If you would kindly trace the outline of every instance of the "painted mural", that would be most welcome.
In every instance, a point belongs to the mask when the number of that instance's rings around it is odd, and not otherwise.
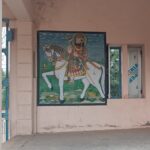
[[[106,80],[107,82],[105,69],[106,65],[106,37],[105,33],[81,32],[69,32],[39,31],[38,34],[38,85],[37,89],[38,105],[77,105],[100,104],[106,104]]]

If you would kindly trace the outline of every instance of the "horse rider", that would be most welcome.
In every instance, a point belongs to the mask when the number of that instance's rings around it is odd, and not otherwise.
[[[67,72],[68,80],[73,81],[75,77],[80,76],[84,76],[86,73],[86,63],[88,55],[87,54],[87,50],[85,46],[86,46],[87,40],[86,36],[82,33],[76,33],[71,40],[70,44],[67,49],[68,59],[68,67]]]

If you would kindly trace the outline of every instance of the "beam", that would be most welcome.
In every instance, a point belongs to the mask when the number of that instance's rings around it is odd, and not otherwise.
[[[23,1],[25,0],[4,0],[4,1],[17,20],[24,21],[31,21],[32,19],[32,9],[31,0],[29,1],[30,0]]]

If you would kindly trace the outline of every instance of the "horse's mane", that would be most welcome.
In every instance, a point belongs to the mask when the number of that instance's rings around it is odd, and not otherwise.
[[[63,50],[65,49],[60,46],[53,44],[52,43],[49,47],[49,49],[51,49],[52,51],[52,49],[57,53],[61,55],[64,55],[65,50]]]
[[[66,57],[65,56],[65,52],[64,48],[58,45],[54,44],[48,44],[44,46],[43,49],[46,55],[49,57],[47,54],[47,53],[51,53],[53,50],[53,54],[54,56],[52,57],[57,57],[58,56],[62,58]]]

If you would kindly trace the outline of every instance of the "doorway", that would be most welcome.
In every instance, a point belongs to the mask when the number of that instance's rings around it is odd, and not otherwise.
[[[2,30],[2,67],[1,65],[2,71],[2,136],[3,134],[2,138],[3,142],[8,141],[9,137],[9,44],[10,38],[9,38],[10,36],[9,21],[8,19],[3,19],[2,22],[3,23]]]

